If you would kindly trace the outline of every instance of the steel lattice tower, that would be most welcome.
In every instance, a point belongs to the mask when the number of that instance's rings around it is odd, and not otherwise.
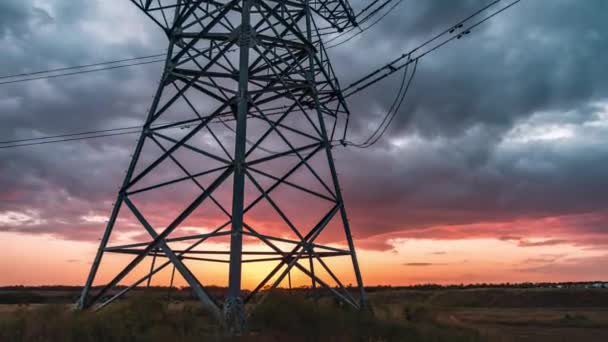
[[[322,287],[340,300],[357,308],[364,308],[366,300],[356,255],[332,154],[332,144],[349,113],[322,42],[317,22],[337,31],[356,25],[352,10],[346,0],[130,0],[167,33],[169,43],[164,72],[147,117],[79,301],[79,308],[103,307],[170,265],[185,279],[196,295],[218,317],[237,330],[243,324],[245,303],[254,302],[265,286],[277,287],[293,268],[311,279],[312,287]],[[203,274],[198,274],[185,262],[218,262],[228,266],[228,291],[222,305],[202,285]],[[91,290],[104,253],[134,254],[133,259],[97,292]],[[148,237],[143,242],[110,246],[111,237],[126,212]],[[344,256],[353,269],[359,293],[357,299],[347,290],[326,260]],[[205,232],[196,234],[182,229],[190,219],[207,221],[198,209],[211,207],[225,217],[225,222]],[[252,292],[241,290],[242,271],[255,262],[272,264],[267,275]],[[116,288],[145,258],[153,260],[150,271],[131,285],[116,292]],[[229,243],[230,250],[210,251],[203,248],[204,243],[215,239]],[[265,250],[243,250],[243,239],[265,246]],[[341,237],[321,238],[330,227],[337,227]],[[153,264],[157,257],[169,259],[158,265]],[[278,196],[281,190],[290,192],[285,198]],[[307,206],[305,214],[296,209]],[[168,223],[160,217],[172,216]],[[164,207],[162,216],[156,212]],[[338,241],[346,244],[326,244]]]

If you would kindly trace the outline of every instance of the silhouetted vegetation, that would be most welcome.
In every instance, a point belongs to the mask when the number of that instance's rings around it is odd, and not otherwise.
[[[301,296],[276,293],[254,309],[249,321],[248,333],[238,337],[228,337],[223,334],[223,329],[195,302],[169,304],[157,296],[139,296],[108,307],[96,313],[71,311],[66,305],[44,305],[37,308],[21,308],[11,314],[0,315],[0,341],[23,342],[43,341],[47,342],[132,341],[152,342],[159,341],[222,341],[226,340],[249,341],[458,341],[477,341],[476,335],[469,330],[438,325],[430,318],[411,323],[403,315],[379,318],[370,312],[358,312],[336,305],[333,301],[321,300],[317,303]]]
[[[329,296],[320,291],[317,301],[310,298],[310,289],[278,290],[271,293],[266,300],[254,307],[248,321],[248,333],[238,337],[226,337],[223,329],[203,308],[187,288],[173,289],[170,301],[167,288],[156,287],[148,289],[141,288],[131,293],[129,297],[111,305],[98,312],[82,312],[70,310],[78,297],[78,288],[17,288],[0,290],[0,299],[15,305],[0,305],[0,341],[21,342],[90,341],[146,341],[321,341],[494,341],[500,337],[500,341],[518,340],[502,336],[533,336],[535,341],[548,341],[557,336],[592,341],[608,341],[608,291],[600,288],[571,287],[565,288],[489,288],[387,289],[370,292],[371,311],[359,312],[338,304]]]

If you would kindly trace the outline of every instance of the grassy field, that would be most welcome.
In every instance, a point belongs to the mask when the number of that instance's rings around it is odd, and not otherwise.
[[[588,341],[608,341],[608,290],[598,289],[472,289],[468,290],[387,290],[369,293],[374,313],[358,313],[340,307],[328,298],[322,298],[316,303],[299,294],[274,293],[253,311],[249,319],[247,335],[227,338],[215,322],[196,302],[184,299],[167,302],[166,297],[158,293],[142,293],[107,308],[97,313],[72,311],[69,305],[50,300],[51,304],[6,304],[0,306],[0,341],[49,341],[109,341],[325,341],[570,341],[577,339]]]

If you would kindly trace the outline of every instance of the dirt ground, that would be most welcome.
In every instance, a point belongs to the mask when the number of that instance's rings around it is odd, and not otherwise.
[[[438,312],[437,320],[445,324],[473,329],[479,333],[483,340],[492,341],[551,341],[555,342],[564,341],[570,342],[575,341],[608,341],[608,309],[604,308],[591,309],[587,308],[480,308],[457,308]]]

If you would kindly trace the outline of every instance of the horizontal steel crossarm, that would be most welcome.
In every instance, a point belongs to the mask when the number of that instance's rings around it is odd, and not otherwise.
[[[270,92],[279,93],[279,91],[281,91],[285,90],[290,93],[290,90],[298,90],[307,89],[311,87],[307,84],[304,84],[300,82],[295,82],[291,84],[285,84],[281,86],[269,87],[263,89],[255,90],[249,90],[249,91],[252,95],[269,93]]]
[[[208,32],[203,34],[194,32],[182,32],[180,33],[174,33],[172,37],[178,38],[197,39],[201,39],[219,41],[225,41],[232,40],[234,37],[232,33],[222,33]]]
[[[204,238],[219,237],[223,236],[230,235],[230,231],[224,231],[222,232],[215,232],[203,234],[199,234],[179,237],[165,239],[165,242],[169,243],[170,242],[178,242]],[[105,248],[104,251],[125,250],[132,248],[148,246],[153,241],[147,241],[149,242],[136,243],[123,245],[111,246]],[[183,251],[186,252],[187,250]]]
[[[210,72],[202,71],[198,69],[174,68],[171,72],[171,74],[179,78],[184,80],[189,77],[198,76],[204,77],[223,78],[235,80],[238,80],[238,72]],[[264,75],[256,76],[255,75],[250,78],[250,82],[254,81],[263,82],[276,82],[276,78],[273,76]],[[293,85],[299,85],[306,81],[298,80],[292,80]],[[290,73],[285,73],[286,76],[295,75],[302,75],[298,72]],[[235,93],[232,89],[226,88],[222,88],[223,90],[228,91]],[[270,91],[274,91],[272,87],[267,89]],[[198,81],[199,83],[202,81]]]
[[[202,257],[195,257],[187,256],[183,256],[180,258],[184,260],[201,261],[207,262],[224,263],[229,263],[229,260],[218,259]],[[167,256],[161,255],[156,256],[159,257],[165,257]]]
[[[259,238],[262,237],[269,240],[274,241],[282,242],[297,245],[302,240],[294,240],[283,238],[276,237],[262,234],[249,232],[243,232],[243,234]],[[309,245],[314,248],[327,250],[332,251],[338,253],[344,253],[349,254],[351,253],[347,250],[336,248],[330,246],[322,245],[314,243],[310,243]]]
[[[320,255],[316,253],[315,254],[303,253],[301,258],[306,258],[312,256],[323,258],[348,256],[350,255],[349,253],[343,254],[345,253],[328,253],[321,255]],[[254,263],[257,262],[261,262],[280,261],[285,259],[285,255],[280,257],[265,258],[251,259],[246,259],[241,262],[244,262]]]
[[[207,262],[225,263],[229,263],[229,260],[223,259],[219,259],[203,257],[183,256],[179,257],[184,260],[202,261]],[[273,257],[250,259],[245,259],[241,261],[244,263],[253,263],[264,262],[279,261],[284,260],[284,256],[279,257]],[[333,253],[335,254],[327,254],[320,256],[316,254],[313,256],[322,258],[335,257],[347,256],[350,254]],[[156,257],[166,258],[166,255],[159,253],[154,253],[150,255]],[[301,257],[304,258],[311,256],[305,252]],[[340,286],[343,287],[342,283]]]
[[[181,255],[229,255],[230,251],[214,250],[173,250],[174,253],[178,253]],[[268,256],[281,255],[285,257],[291,257],[295,256],[297,252],[277,250],[278,251],[243,251],[242,255],[251,255]],[[345,256],[350,255],[350,252],[346,251],[336,252],[333,251],[329,252],[304,252],[303,255],[316,255],[320,257]],[[121,249],[115,248],[107,252],[123,254],[141,254],[145,249]],[[147,255],[154,256],[152,255],[163,256],[161,253],[155,252],[151,252]],[[263,235],[248,234],[248,235],[258,237],[263,237]]]

